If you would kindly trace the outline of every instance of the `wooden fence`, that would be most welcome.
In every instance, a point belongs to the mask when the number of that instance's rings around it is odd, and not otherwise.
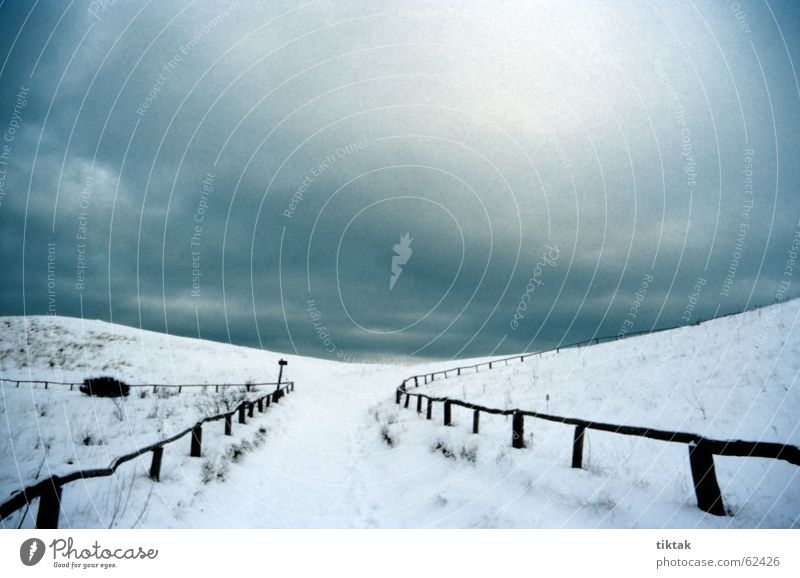
[[[429,373],[412,376],[404,380],[404,384],[413,381],[416,387],[421,383],[426,384],[434,382],[436,377],[447,379],[453,376],[460,376],[466,373],[479,372],[482,368],[491,370],[501,366],[508,366],[510,362],[524,362],[529,358],[550,353],[560,353],[560,349],[571,349],[611,342],[629,338],[659,333],[675,329],[675,326],[628,333],[596,337],[567,344],[563,344],[553,348],[534,352],[524,353],[475,364],[450,368]],[[696,321],[693,325],[697,326],[704,323],[741,314],[739,313],[729,313],[712,318]]]
[[[235,387],[245,387],[247,392],[250,392],[253,387],[260,386],[277,386],[278,382],[261,382],[257,383],[245,383],[223,384],[204,383],[198,384],[124,384],[131,388],[153,388],[154,394],[159,389],[177,389],[180,394],[184,388],[193,388],[214,387],[216,392],[220,392],[220,388]],[[43,385],[45,389],[49,389],[49,386],[69,386],[70,392],[76,387],[84,385],[84,382],[67,382],[48,380],[20,380],[4,378],[0,378],[0,383],[5,382],[13,384],[15,388],[19,388],[20,384],[37,385]]]
[[[511,445],[515,448],[524,448],[524,419],[528,417],[575,426],[573,439],[572,468],[582,468],[584,438],[587,429],[640,437],[688,445],[690,466],[699,509],[720,516],[726,515],[720,488],[717,481],[714,464],[714,455],[779,459],[800,466],[800,447],[770,442],[755,442],[736,440],[719,440],[706,438],[697,434],[653,429],[641,427],[611,424],[517,409],[504,410],[477,405],[461,400],[408,392],[407,385],[412,382],[419,387],[418,375],[403,381],[396,391],[396,405],[404,401],[404,407],[409,408],[411,399],[416,397],[416,412],[422,414],[424,401],[427,420],[432,420],[434,402],[443,404],[443,425],[452,426],[452,405],[473,410],[472,430],[475,435],[479,433],[481,413],[506,416],[512,416]]]
[[[82,470],[65,475],[54,475],[21,490],[0,506],[0,521],[5,519],[38,498],[39,502],[36,520],[36,529],[54,529],[58,527],[62,489],[66,484],[83,479],[112,476],[121,465],[150,452],[152,456],[149,477],[154,482],[159,482],[164,447],[188,435],[190,439],[189,456],[201,458],[203,425],[210,422],[224,420],[224,435],[232,435],[232,417],[238,413],[238,423],[245,424],[248,417],[253,417],[255,407],[261,414],[272,403],[278,403],[281,398],[294,390],[294,382],[284,382],[271,392],[252,400],[246,400],[230,411],[202,419],[190,427],[172,436],[117,458],[106,468]]]

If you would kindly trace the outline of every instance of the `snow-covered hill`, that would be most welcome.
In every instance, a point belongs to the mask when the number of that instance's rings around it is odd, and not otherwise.
[[[708,437],[748,439],[800,444],[800,381],[800,323],[795,323],[800,308],[797,301],[783,306],[777,306],[636,338],[550,352],[520,360],[516,357],[506,364],[496,363],[493,371],[465,372],[461,378],[435,381],[427,390],[436,394],[463,399],[477,404],[505,409],[520,408],[599,421],[699,433]]]
[[[587,433],[583,470],[570,469],[572,427],[526,419],[526,450],[510,448],[510,419],[482,416],[480,436],[471,434],[471,414],[454,409],[454,427],[442,427],[441,404],[431,420],[394,404],[394,389],[405,376],[454,366],[450,361],[415,367],[352,365],[284,355],[290,361],[286,376],[297,383],[296,393],[226,438],[211,428],[204,434],[204,458],[191,459],[183,446],[165,453],[164,478],[156,485],[147,479],[148,456],[122,468],[115,478],[73,483],[64,489],[64,526],[222,527],[800,527],[800,468],[772,460],[716,457],[718,476],[731,517],[715,518],[696,509],[686,446],[594,432]],[[800,300],[779,305],[686,328],[594,346],[548,353],[487,371],[434,382],[428,391],[494,407],[517,407],[611,422],[689,431],[715,437],[799,443]],[[222,383],[274,380],[280,354],[152,333],[90,320],[0,317],[0,370],[4,379],[81,379],[98,373],[115,375],[132,383]],[[79,466],[106,465],[112,457],[190,424],[198,416],[223,402],[210,390],[141,397],[135,392],[121,404],[51,387],[15,386],[5,381],[2,390],[0,501],[22,483]],[[84,429],[103,444],[85,444]]]
[[[378,366],[339,363],[156,333],[94,320],[41,316],[0,318],[0,502],[25,486],[54,474],[61,475],[83,469],[107,466],[114,458],[185,429],[201,417],[221,412],[245,396],[244,388],[186,388],[179,394],[173,389],[135,388],[126,399],[90,398],[65,386],[22,383],[18,388],[15,380],[41,380],[81,382],[87,377],[111,375],[131,384],[236,384],[276,381],[279,358],[288,360],[282,379],[296,381],[297,392],[245,426],[235,424],[232,437],[222,437],[222,423],[209,425],[203,440],[204,456],[200,461],[188,458],[188,439],[166,448],[162,482],[154,486],[146,479],[150,456],[139,458],[113,479],[103,479],[68,485],[64,491],[65,516],[61,523],[76,526],[185,525],[178,520],[185,515],[187,496],[194,496],[211,482],[223,479],[232,464],[270,436],[303,422],[287,422],[286,410],[304,397],[318,400],[332,394],[336,400],[320,409],[304,404],[310,420],[329,411],[335,419],[338,405],[363,410],[364,394],[355,384],[371,383],[369,389],[375,400],[383,398],[408,370],[402,367],[386,368],[397,373],[388,380],[369,381]],[[252,390],[250,397],[264,393],[264,386]],[[16,525],[20,520],[2,521],[3,526]],[[22,525],[33,523],[30,511]]]
[[[464,371],[460,378],[438,379],[414,391],[501,409],[518,408],[603,422],[695,433],[711,438],[800,444],[800,301],[795,301],[703,323],[636,338],[569,349],[494,364],[494,370]],[[588,472],[570,470],[573,427],[527,418],[526,425],[527,456],[514,473],[545,494],[575,501],[583,506],[573,514],[566,514],[564,525],[572,525],[589,511],[602,511],[603,525],[704,525],[695,512],[684,508],[695,504],[686,445],[667,443],[588,430],[583,465]],[[722,525],[791,527],[800,525],[800,468],[780,460],[715,457],[715,463],[727,508],[737,514]],[[510,418],[481,415],[481,436],[470,436],[472,411],[453,406],[454,427],[436,433],[448,453],[456,456],[518,455],[486,446],[488,438],[507,444],[511,433]],[[548,499],[531,507],[534,525],[554,503]],[[402,443],[409,437],[404,420],[388,429]]]
[[[95,320],[42,316],[0,317],[0,369],[3,379],[82,381],[86,376],[100,373],[113,375],[129,383],[221,383],[268,382],[277,380],[277,362],[281,357],[290,361],[287,372],[313,372],[330,365],[322,361],[209,341],[168,335]],[[304,363],[293,363],[302,358]]]

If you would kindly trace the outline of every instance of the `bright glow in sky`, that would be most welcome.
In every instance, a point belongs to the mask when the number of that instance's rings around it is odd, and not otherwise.
[[[794,64],[800,61],[800,11],[794,2],[619,2],[436,2],[366,1],[326,2],[148,2],[4,3],[0,9],[0,246],[3,268],[0,313],[82,315],[151,329],[352,361],[508,353],[689,323],[799,295],[792,258],[800,240],[800,168],[800,89]],[[395,247],[406,233],[413,239],[402,273],[389,290]]]

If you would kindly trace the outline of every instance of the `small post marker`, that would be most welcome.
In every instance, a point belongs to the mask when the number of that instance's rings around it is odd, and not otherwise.
[[[275,392],[273,394],[273,402],[278,403],[280,399],[283,395],[283,391],[281,390],[282,376],[284,366],[288,365],[287,361],[281,358],[278,363],[279,365],[279,372],[278,381]]]
[[[572,468],[581,469],[583,460],[583,448],[584,442],[585,426],[579,425],[575,429],[574,434],[572,464]]]
[[[201,457],[202,429],[201,424],[196,424],[192,429],[191,436],[191,440],[190,457]]]
[[[512,431],[512,447],[516,449],[521,449],[525,447],[524,438],[524,415],[518,411],[513,412]]]
[[[163,446],[159,446],[154,448],[152,457],[151,466],[149,474],[150,479],[155,482],[160,481],[160,473],[161,465],[163,454]]]
[[[689,448],[691,471],[694,483],[698,506],[702,510],[713,515],[722,516],[726,515],[720,488],[718,484],[715,471],[713,455],[702,443],[698,444],[692,443]]]
[[[35,525],[36,529],[57,529],[58,525],[62,487],[57,477],[53,476],[51,479],[51,483],[46,485],[45,489],[40,498],[36,521]]]

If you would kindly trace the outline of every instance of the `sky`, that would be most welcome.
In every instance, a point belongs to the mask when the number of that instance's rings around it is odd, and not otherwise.
[[[420,2],[386,1],[255,2],[77,1],[0,2],[0,315],[58,315],[99,319],[152,330],[351,362],[405,362],[533,351],[600,337],[622,336],[686,324],[800,296],[796,259],[800,243],[800,86],[794,63],[800,63],[800,5],[790,1]]]

